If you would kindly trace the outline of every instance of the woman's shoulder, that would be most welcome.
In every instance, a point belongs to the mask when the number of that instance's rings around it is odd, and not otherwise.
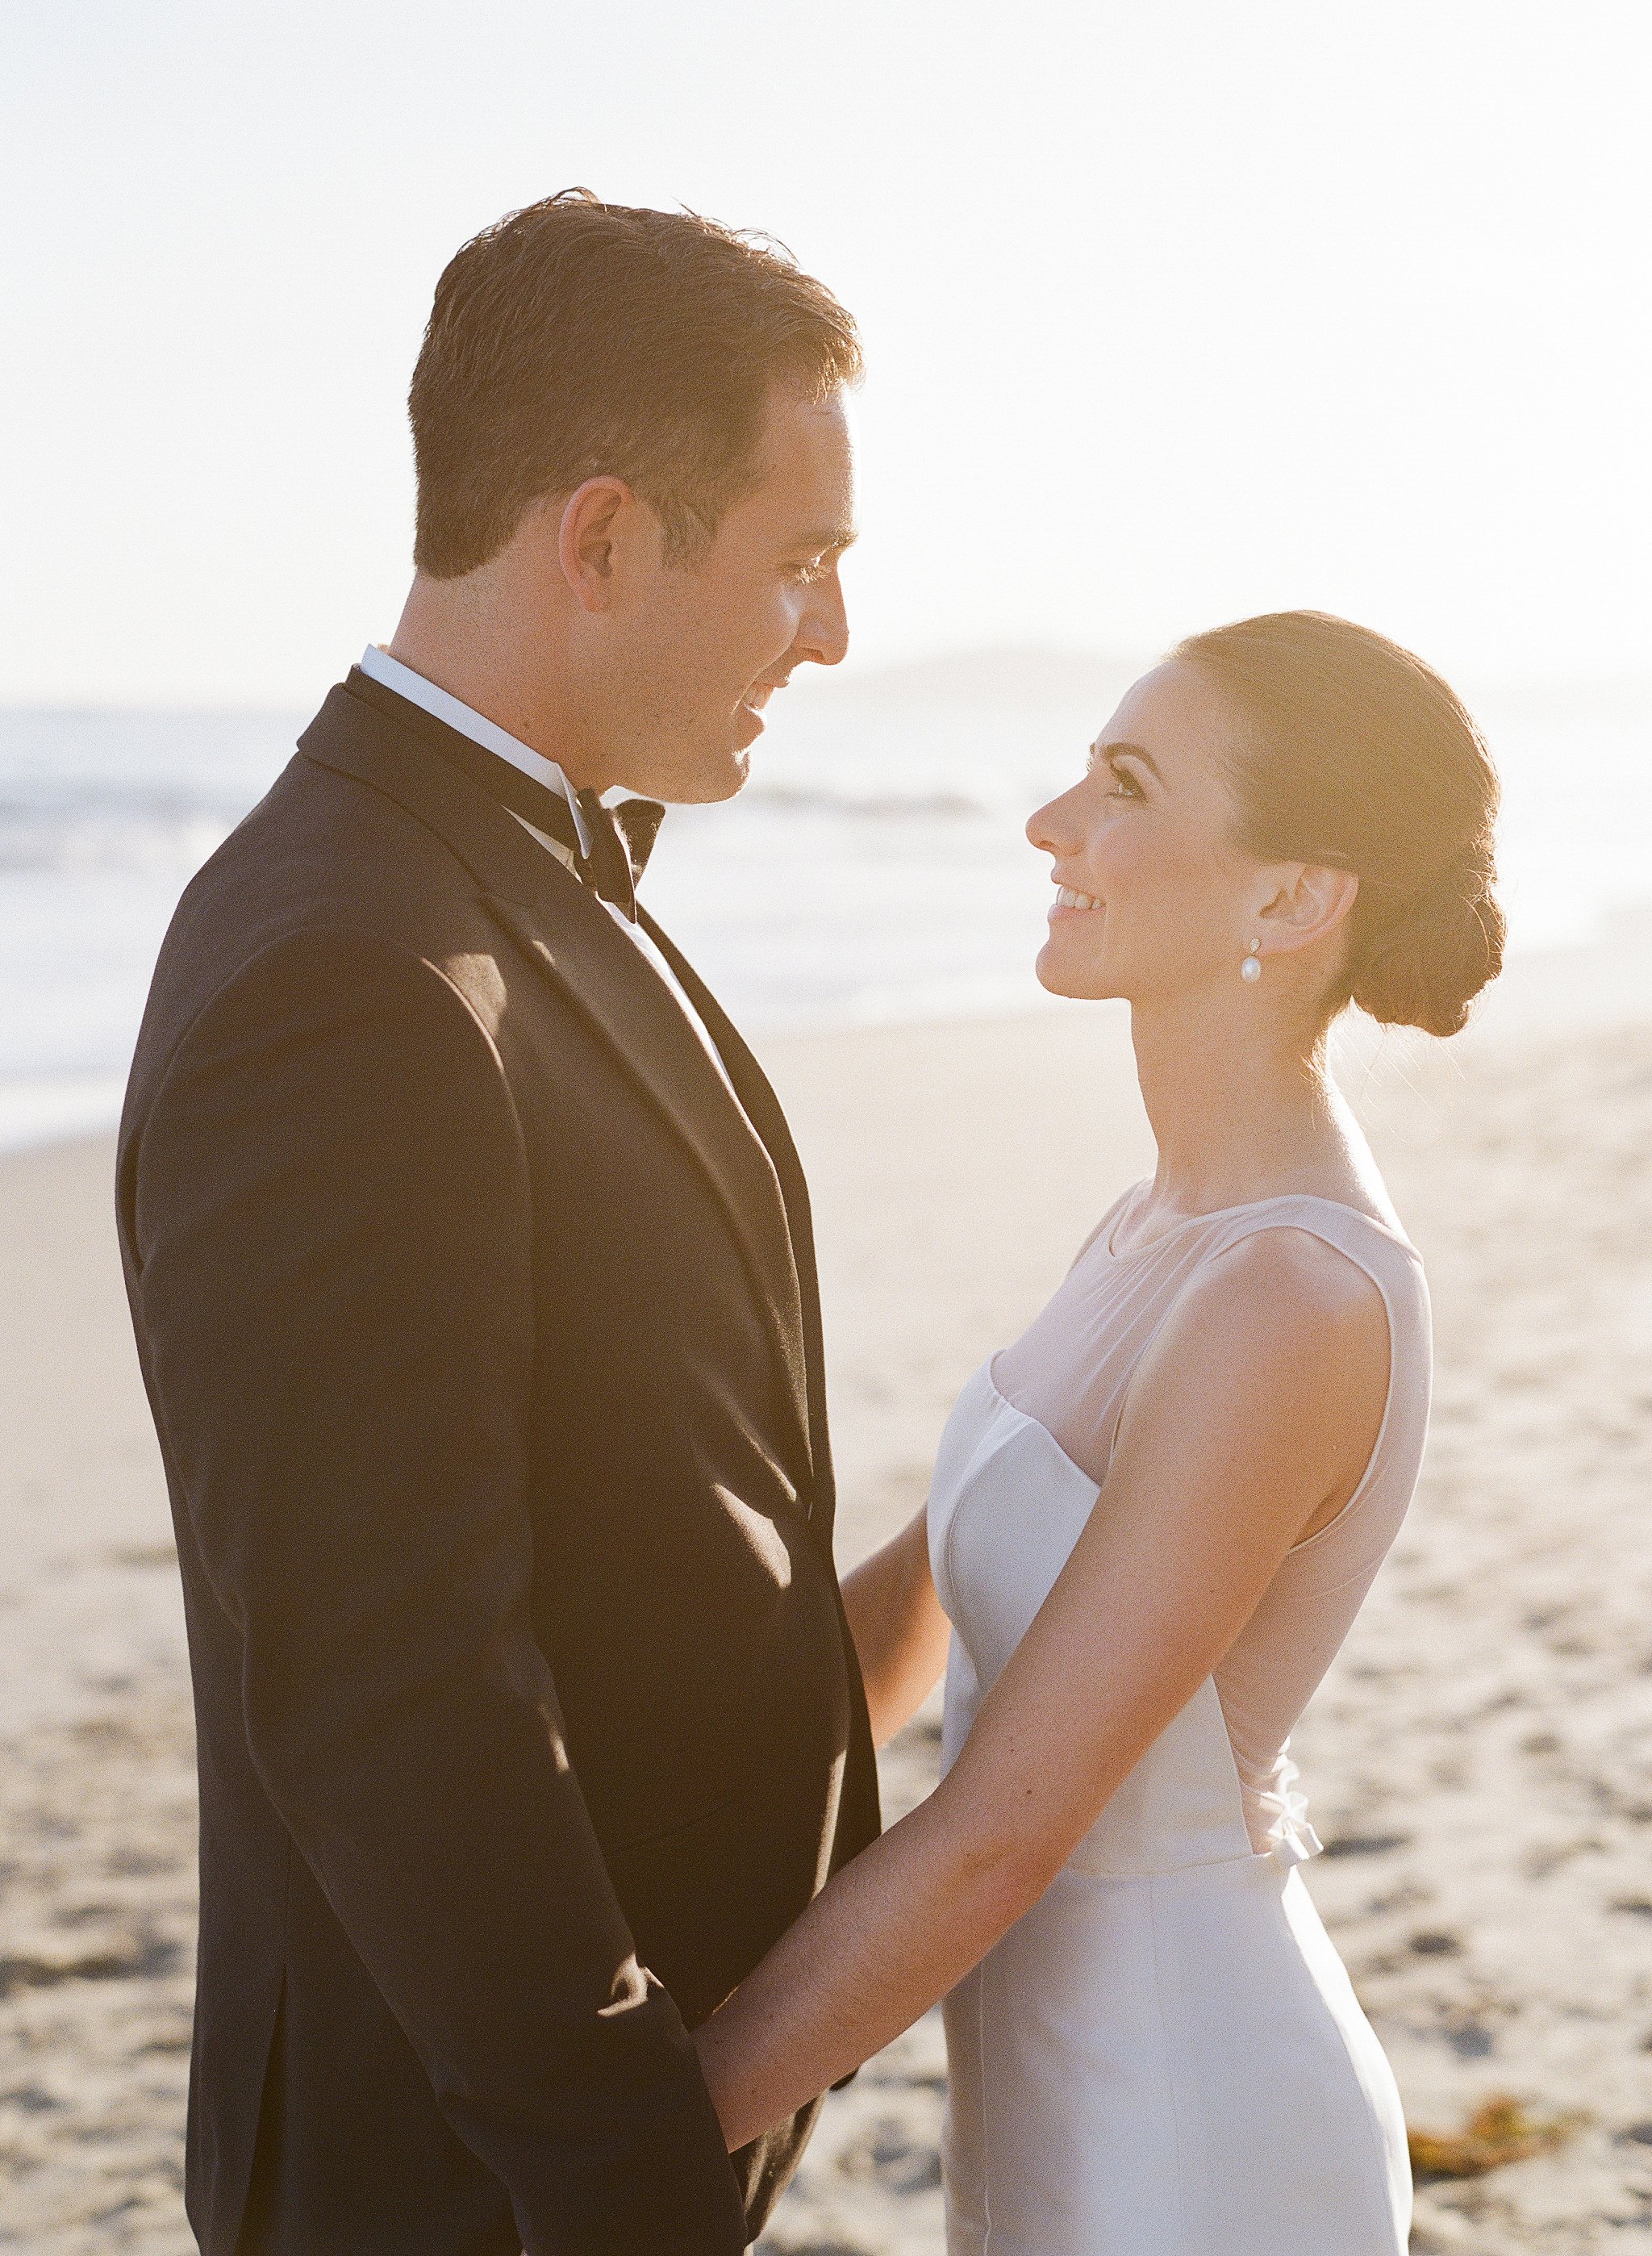
[[[1285,1224],[1253,1231],[1199,1265],[1183,1285],[1144,1358],[1134,1392],[1132,1422],[1138,1438],[1158,1434],[1178,1456],[1209,1447],[1220,1456],[1240,1444],[1252,1463],[1271,1455],[1312,1461],[1315,1478],[1328,1489],[1344,1477],[1344,1442],[1377,1430],[1391,1378],[1390,1323],[1386,1299],[1369,1275],[1311,1232]]]
[[[1365,1265],[1352,1258],[1340,1241],[1342,1230],[1329,1237],[1315,1224],[1318,1217],[1292,1212],[1292,1202],[1280,1202],[1280,1210],[1229,1235],[1200,1267],[1183,1296],[1185,1314],[1207,1325],[1238,1324],[1320,1354],[1344,1351],[1367,1336],[1386,1344],[1388,1321],[1385,1294]],[[1351,1208],[1343,1212],[1376,1230],[1384,1226]]]

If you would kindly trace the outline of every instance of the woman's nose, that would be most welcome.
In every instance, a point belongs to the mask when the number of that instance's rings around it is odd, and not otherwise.
[[[1068,802],[1072,794],[1065,793],[1037,809],[1029,819],[1025,827],[1025,834],[1030,842],[1036,850],[1058,857],[1072,847],[1073,828]]]

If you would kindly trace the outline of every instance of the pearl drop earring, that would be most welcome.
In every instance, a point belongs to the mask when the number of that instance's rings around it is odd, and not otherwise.
[[[1261,944],[1259,937],[1251,942],[1249,950],[1240,966],[1241,978],[1248,983],[1254,983],[1262,977],[1262,966],[1259,959]]]

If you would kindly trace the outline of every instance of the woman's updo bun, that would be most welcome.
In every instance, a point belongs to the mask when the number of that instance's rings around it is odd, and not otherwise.
[[[1353,972],[1349,997],[1357,1006],[1382,1025],[1414,1026],[1438,1037],[1454,1035],[1466,1024],[1471,1002],[1498,973],[1501,960],[1505,919],[1491,892],[1492,871],[1465,873],[1466,883],[1453,874],[1406,906],[1386,936],[1379,938]]]
[[[1220,691],[1240,724],[1233,777],[1243,846],[1262,861],[1297,861],[1351,870],[1359,878],[1339,987],[1329,999],[1334,1010],[1351,1000],[1377,1021],[1449,1036],[1465,1025],[1472,1001],[1501,969],[1506,920],[1494,896],[1494,824],[1500,796],[1496,772],[1478,729],[1455,694],[1424,662],[1382,636],[1325,613],[1294,611],[1262,616],[1188,638],[1171,655],[1199,668]]]

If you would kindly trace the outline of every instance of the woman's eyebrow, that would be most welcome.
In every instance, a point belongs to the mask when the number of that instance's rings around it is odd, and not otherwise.
[[[1163,781],[1161,771],[1152,756],[1143,746],[1129,741],[1104,741],[1099,738],[1090,748],[1093,760],[1107,760],[1118,755],[1128,755],[1142,762],[1158,781]]]

